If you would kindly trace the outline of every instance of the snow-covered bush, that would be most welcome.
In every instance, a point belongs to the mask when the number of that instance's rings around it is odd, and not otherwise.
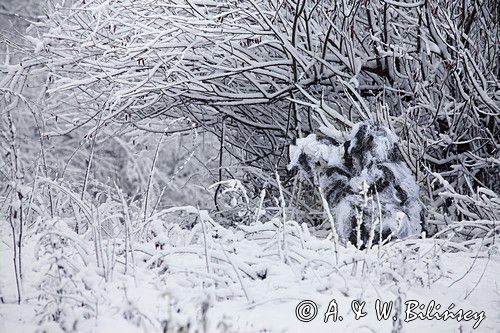
[[[492,299],[491,285],[497,269],[500,204],[498,76],[497,0],[434,1],[201,0],[83,0],[55,1],[14,0],[0,6],[0,28],[12,30],[0,33],[0,310],[0,331],[17,332],[3,322],[38,323],[41,331],[165,331],[169,332],[272,331],[280,306],[307,297],[366,298],[384,291],[401,301],[412,288],[463,286],[468,274],[477,279],[462,300],[478,290]],[[426,205],[427,223],[435,233],[431,238],[417,239],[424,227],[419,196]],[[273,310],[247,325],[241,312],[265,311],[266,303]],[[34,2],[43,9],[43,17],[28,10],[19,15],[11,12]],[[287,170],[287,150],[297,137],[290,164],[299,168],[299,177]],[[337,246],[337,236],[365,250]],[[334,240],[325,234],[329,220]],[[484,262],[484,270],[479,278],[475,270]],[[305,136],[319,127],[323,134]],[[373,331],[383,331],[378,320]],[[366,121],[377,120],[387,128]],[[14,320],[14,311],[24,316]]]
[[[78,238],[76,233],[61,218],[51,221],[46,221],[40,225],[37,231],[39,236],[35,238],[37,248],[35,254],[38,261],[31,274],[37,291],[37,318],[40,325],[45,325],[53,322],[65,332],[73,332],[87,329],[84,323],[91,318],[95,318],[99,310],[99,305],[102,301],[99,296],[99,291],[102,285],[103,279],[94,263],[90,254],[93,250],[87,247],[87,243]]]
[[[380,0],[366,2],[366,10],[360,10],[361,2],[273,1],[240,1],[220,0],[195,4],[183,0],[150,2],[97,0],[67,2],[47,8],[48,21],[35,22],[21,48],[26,58],[20,67],[8,64],[1,69],[6,75],[0,88],[19,93],[24,89],[13,82],[19,77],[34,73],[43,77],[44,88],[35,105],[42,105],[39,117],[48,130],[43,134],[58,135],[79,129],[90,138],[96,132],[115,135],[123,125],[148,133],[188,133],[194,126],[214,133],[220,141],[220,168],[228,158],[272,173],[276,166],[284,180],[286,173],[284,151],[293,139],[319,126],[333,124],[339,130],[348,130],[359,121],[379,119],[390,125],[403,144],[402,157],[419,181],[426,180],[422,188],[423,200],[436,204],[428,210],[432,227],[469,218],[466,213],[454,209],[450,200],[438,196],[443,187],[440,182],[431,183],[436,172],[442,175],[459,195],[476,196],[475,188],[480,186],[498,193],[498,158],[490,159],[491,154],[498,154],[496,139],[498,135],[498,64],[495,45],[497,14],[495,1],[478,2],[469,0],[456,3],[445,0],[407,3]],[[191,123],[178,122],[171,124],[180,119],[189,119]],[[1,152],[9,150],[0,144]]]
[[[419,199],[419,188],[412,173],[401,159],[397,145],[398,137],[388,128],[367,122],[363,122],[355,125],[343,144],[338,144],[337,139],[326,136],[320,137],[313,133],[305,138],[297,140],[296,144],[290,147],[290,168],[298,167],[301,178],[315,178],[320,188],[325,194],[329,207],[334,215],[336,231],[343,241],[350,241],[358,246],[374,244],[394,236],[398,238],[418,237],[424,229],[424,211]]]
[[[293,139],[319,126],[333,124],[337,130],[349,130],[356,122],[379,118],[400,136],[402,158],[422,185],[422,200],[431,204],[428,222],[434,231],[453,221],[471,220],[468,210],[456,209],[451,198],[438,195],[444,190],[443,182],[433,182],[436,173],[442,176],[459,196],[480,197],[477,187],[498,193],[498,152],[498,64],[495,43],[498,13],[495,1],[423,1],[410,4],[392,1],[368,1],[362,11],[360,2],[274,1],[245,1],[219,0],[194,4],[186,0],[141,2],[127,0],[107,1],[76,1],[47,4],[47,20],[34,20],[25,37],[15,45],[23,62],[19,63],[7,56],[0,70],[2,74],[0,107],[8,111],[2,113],[1,133],[8,133],[7,118],[13,118],[22,155],[39,153],[36,146],[26,144],[35,132],[40,144],[44,177],[51,177],[78,178],[78,186],[89,174],[102,179],[112,178],[137,192],[172,193],[164,182],[171,177],[152,177],[151,186],[136,187],[127,182],[149,183],[140,173],[149,171],[153,154],[148,154],[147,163],[129,157],[138,154],[131,142],[142,141],[145,147],[154,147],[159,140],[155,134],[184,135],[196,128],[213,133],[220,141],[218,164],[224,170],[214,182],[234,175],[226,166],[234,162],[255,167],[269,175],[276,167],[288,187],[285,151]],[[0,143],[1,155],[12,153],[11,137]],[[121,141],[117,148],[99,149],[111,137]],[[262,182],[249,191],[250,197],[260,192]],[[8,173],[0,173],[0,186],[9,180]],[[481,218],[492,220],[489,214],[473,212]],[[143,139],[122,139],[129,134]],[[16,169],[14,163],[5,163],[9,169]]]

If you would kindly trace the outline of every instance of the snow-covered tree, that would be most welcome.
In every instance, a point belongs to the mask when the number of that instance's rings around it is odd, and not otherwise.
[[[24,45],[31,45],[21,68],[7,67],[8,76],[21,77],[27,72],[46,73],[44,121],[54,135],[79,129],[90,138],[97,132],[123,125],[148,133],[185,133],[198,128],[214,133],[220,140],[221,165],[229,159],[270,172],[277,168],[285,176],[286,149],[293,139],[324,125],[331,125],[341,131],[348,130],[359,121],[379,121],[400,136],[402,159],[420,181],[424,181],[423,200],[437,204],[428,222],[435,225],[472,218],[466,213],[474,209],[462,195],[482,200],[477,187],[498,192],[498,98],[497,5],[495,1],[423,1],[407,2],[380,0],[366,2],[354,1],[229,1],[98,1],[70,1],[48,9],[49,20],[36,23]],[[474,217],[491,219],[496,213],[485,209],[474,211]],[[434,173],[439,173],[458,195],[442,196],[448,191]]]

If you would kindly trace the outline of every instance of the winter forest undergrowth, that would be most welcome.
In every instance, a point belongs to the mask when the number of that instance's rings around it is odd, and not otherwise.
[[[499,3],[491,0],[330,0],[0,0],[0,332],[441,332],[500,332],[500,252],[500,126]]]

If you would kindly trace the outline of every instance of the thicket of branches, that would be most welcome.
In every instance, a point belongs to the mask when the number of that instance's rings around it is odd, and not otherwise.
[[[220,140],[220,167],[229,159],[260,169],[272,178],[275,170],[286,177],[287,147],[294,139],[325,125],[340,135],[362,120],[372,120],[386,125],[400,136],[400,150],[406,163],[414,173],[424,191],[424,201],[431,203],[430,222],[440,225],[463,220],[498,220],[499,162],[498,146],[499,124],[498,3],[494,1],[310,1],[306,0],[194,1],[105,1],[69,1],[47,9],[46,16],[34,22],[24,45],[11,45],[25,52],[25,58],[19,65],[6,65],[1,86],[4,106],[2,129],[5,137],[13,143],[15,132],[8,127],[17,121],[10,111],[28,96],[27,80],[37,76],[42,92],[35,98],[37,110],[28,110],[24,118],[34,116],[41,147],[50,136],[79,141],[93,151],[97,138],[118,137],[124,133],[190,133],[201,129],[214,133]],[[82,159],[86,185],[92,158]],[[11,160],[12,176],[3,175],[8,179],[15,178],[18,162]],[[3,153],[14,151],[15,147],[2,146]],[[230,175],[219,172],[219,180]]]
[[[72,331],[94,326],[94,318],[121,317],[135,325],[164,331],[206,330],[208,303],[243,298],[254,306],[263,285],[276,285],[278,290],[296,290],[306,282],[322,292],[355,297],[355,290],[369,279],[372,287],[391,286],[400,298],[413,285],[430,287],[449,273],[455,263],[440,262],[444,252],[460,252],[457,256],[474,259],[466,274],[472,271],[475,262],[495,254],[500,217],[498,13],[497,1],[369,0],[365,1],[253,0],[83,0],[60,3],[48,2],[43,15],[2,13],[30,25],[26,32],[1,31],[0,98],[0,221],[8,224],[16,289],[17,301],[35,306],[38,324],[57,322],[62,330]],[[410,178],[416,178],[427,215],[427,226],[433,238],[399,240],[382,246],[382,236],[374,247],[374,227],[363,251],[360,234],[355,246],[341,246],[334,225],[344,207],[327,201],[319,183],[308,184],[287,168],[290,145],[311,133],[324,132],[344,143],[353,126],[360,121],[379,123],[399,136],[398,149],[407,168],[397,174],[411,183],[411,192],[399,190],[402,203],[419,207],[418,189]],[[128,296],[128,291],[140,293],[153,284],[160,286],[140,301]],[[0,281],[0,302],[11,301],[10,284]],[[351,190],[369,212],[367,185],[360,194]],[[367,166],[343,163],[358,176]],[[356,214],[359,235],[361,222],[375,215]],[[387,202],[393,205],[392,187],[387,183]],[[345,192],[331,177],[332,192]],[[370,147],[360,147],[358,153],[371,154]],[[303,222],[322,225],[310,229]],[[326,146],[331,140],[323,137],[320,143]],[[482,276],[465,297],[473,293]]]

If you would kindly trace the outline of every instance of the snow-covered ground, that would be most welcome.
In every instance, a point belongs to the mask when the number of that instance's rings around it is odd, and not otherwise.
[[[364,251],[338,245],[336,251],[333,241],[312,236],[305,226],[289,221],[283,226],[280,219],[229,230],[219,225],[201,211],[200,222],[191,230],[183,230],[168,222],[168,215],[150,222],[150,232],[156,235],[150,243],[133,243],[134,255],[125,256],[121,239],[102,239],[101,263],[95,260],[94,242],[79,240],[63,220],[44,221],[45,226],[26,236],[23,257],[22,305],[14,304],[17,296],[12,261],[12,247],[8,228],[2,227],[0,278],[0,293],[4,303],[0,305],[0,332],[60,331],[62,327],[70,331],[123,332],[162,331],[181,332],[387,332],[391,331],[414,332],[498,332],[500,328],[500,287],[498,283],[500,260],[496,245],[464,251],[450,241],[429,239],[393,242],[382,247]],[[405,302],[412,300],[426,305],[433,300],[441,305],[440,314],[454,303],[451,312],[471,310],[476,317],[467,321],[417,319],[406,323]],[[303,300],[312,300],[317,306],[317,315],[311,322],[300,322],[296,316],[296,306]],[[377,320],[375,306],[377,298],[382,302],[394,302],[389,320]],[[359,303],[367,302],[361,310],[367,315],[357,320],[351,307],[354,301],[355,310],[360,310]],[[329,304],[334,311],[337,304],[337,322],[332,315],[324,323],[324,316]],[[61,327],[54,320],[57,315]],[[479,319],[484,310],[484,320]]]

